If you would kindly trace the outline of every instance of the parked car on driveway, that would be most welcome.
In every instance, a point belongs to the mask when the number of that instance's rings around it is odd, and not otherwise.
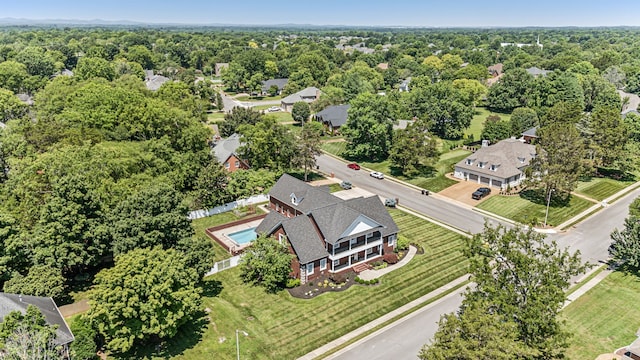
[[[488,195],[491,193],[491,189],[486,187],[481,187],[476,190],[476,191],[472,193],[472,198],[476,200],[479,200]]]
[[[340,185],[343,189],[348,190],[352,188],[352,183],[348,181],[345,180],[340,183]]]
[[[348,166],[347,167],[354,170],[360,170],[360,166],[356,163],[350,163],[346,165]]]
[[[371,171],[370,176],[378,179],[384,179],[384,174],[383,174],[380,172],[372,172]]]

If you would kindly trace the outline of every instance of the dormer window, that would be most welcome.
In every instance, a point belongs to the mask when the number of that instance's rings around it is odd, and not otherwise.
[[[479,162],[478,165],[478,167],[483,168],[485,167],[486,162]]]
[[[497,170],[499,166],[494,164],[493,163],[490,167],[490,170],[493,171],[497,171]]]
[[[525,162],[525,158],[521,157],[518,157],[518,161],[522,164]]]
[[[473,159],[466,159],[466,165],[472,165],[474,161]]]
[[[297,205],[298,205],[298,200],[295,194],[294,193],[290,193],[292,194],[290,195],[292,204]]]

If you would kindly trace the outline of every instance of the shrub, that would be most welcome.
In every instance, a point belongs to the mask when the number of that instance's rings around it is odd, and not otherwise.
[[[395,250],[398,251],[403,251],[408,249],[410,244],[410,241],[405,236],[401,235],[399,235],[397,241],[396,247]]]
[[[397,254],[393,253],[391,253],[383,255],[383,261],[387,263],[388,264],[395,264],[398,262],[398,258]]]
[[[346,282],[347,276],[343,274],[339,274],[339,273],[337,274],[331,274],[330,278],[334,283],[339,284]]]
[[[299,286],[301,282],[300,283],[300,279],[295,278],[291,278],[287,280],[286,285],[287,288],[293,288]]]

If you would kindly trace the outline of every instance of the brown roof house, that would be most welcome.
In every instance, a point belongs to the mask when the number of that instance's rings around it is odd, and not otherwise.
[[[24,314],[27,310],[28,305],[32,305],[38,308],[43,315],[48,325],[56,326],[56,337],[53,343],[57,346],[61,346],[62,350],[61,354],[63,358],[69,359],[68,345],[75,340],[74,336],[59,310],[54,300],[49,297],[45,297],[25,295],[5,293],[0,292],[0,323],[10,313],[14,311],[18,311]],[[2,352],[0,349],[0,358],[2,358]]]
[[[247,161],[241,158],[241,157],[238,153],[238,149],[242,145],[239,134],[233,134],[226,139],[222,139],[216,142],[212,150],[214,156],[215,156],[219,163],[223,164],[229,172],[234,172],[240,169],[248,169],[249,165]]]
[[[535,157],[536,151],[535,146],[516,139],[507,139],[490,146],[484,146],[455,165],[454,173],[454,177],[468,181],[476,182],[487,186],[496,187],[504,189],[508,186],[515,186],[520,184],[525,178],[524,169],[529,166],[531,160]]]
[[[269,193],[270,199],[269,206],[271,211],[254,231],[274,237],[288,246],[290,253],[294,255],[291,265],[291,275],[305,283],[321,276],[345,271],[373,261],[380,261],[384,254],[393,253],[396,243],[398,228],[383,204],[377,196],[353,198],[345,201],[333,195],[325,188],[312,186],[285,173],[276,183]]]
[[[319,89],[315,87],[308,87],[296,93],[290,95],[281,100],[281,108],[285,111],[291,111],[294,103],[302,101],[310,103],[318,99],[321,93]]]

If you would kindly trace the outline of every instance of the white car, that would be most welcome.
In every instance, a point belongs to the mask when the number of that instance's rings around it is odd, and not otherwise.
[[[268,108],[268,112],[276,112],[281,111],[281,108],[276,106],[271,106],[273,107]]]
[[[370,175],[371,176],[378,179],[384,179],[384,174],[383,174],[380,172],[371,172]]]

